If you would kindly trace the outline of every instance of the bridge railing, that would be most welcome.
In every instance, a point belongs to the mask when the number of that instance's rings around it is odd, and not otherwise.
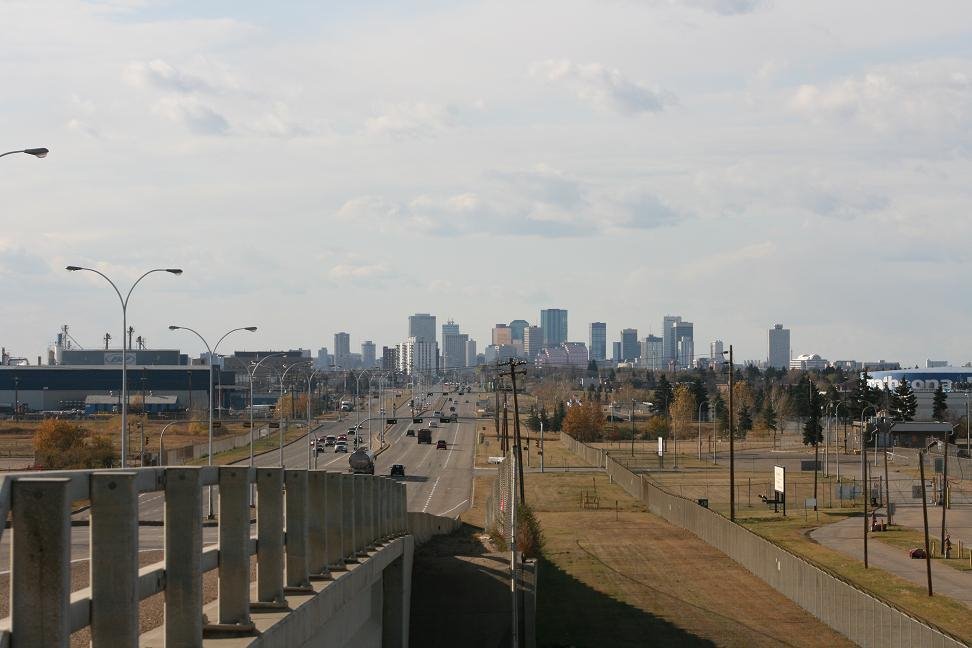
[[[0,485],[0,512],[11,526],[10,616],[0,623],[0,646],[68,646],[71,633],[90,625],[92,647],[138,646],[140,600],[164,592],[165,611],[164,632],[166,645],[200,646],[204,636],[253,631],[250,610],[265,608],[287,609],[286,593],[312,592],[310,580],[324,579],[393,537],[406,534],[408,522],[405,485],[383,477],[303,470],[230,466],[141,468],[132,470],[85,470],[6,475]],[[164,560],[139,567],[139,494],[152,492],[164,493]],[[90,499],[89,587],[71,593],[71,502]],[[206,486],[218,486],[217,544],[203,546],[203,499]],[[218,569],[218,613],[212,623],[204,624],[202,574]],[[250,561],[255,553],[257,566],[255,600],[251,600]],[[251,531],[251,491],[255,483],[256,534]]]

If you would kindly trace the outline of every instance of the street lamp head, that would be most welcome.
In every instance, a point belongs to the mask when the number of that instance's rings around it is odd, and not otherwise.
[[[49,152],[49,149],[41,147],[42,148],[37,148],[25,149],[24,153],[34,156],[38,158],[42,158],[46,157]]]
[[[169,325],[169,330],[178,330],[182,328],[181,326],[173,325]]]
[[[82,268],[83,267],[70,265],[65,268],[68,271],[78,271],[84,269]]]
[[[255,326],[247,326],[249,327],[244,327],[244,330],[248,331],[253,332],[257,331],[257,327]]]
[[[177,275],[181,275],[183,272],[183,270],[178,268],[166,268],[165,271],[172,274]]]

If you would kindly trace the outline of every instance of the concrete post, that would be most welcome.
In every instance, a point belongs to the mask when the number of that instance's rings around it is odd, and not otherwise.
[[[382,539],[386,539],[391,536],[390,513],[392,509],[391,504],[391,487],[394,483],[389,478],[381,477],[381,517],[380,532]]]
[[[283,590],[283,470],[279,468],[257,468],[257,602],[250,607],[280,607],[286,605]]]
[[[386,478],[379,476],[375,476],[376,506],[375,510],[376,528],[375,532],[376,538],[375,544],[383,543],[385,535],[384,530],[384,518],[386,510],[385,493],[385,488]]]
[[[11,627],[13,634],[11,646],[38,646],[67,647],[71,638],[68,611],[70,588],[70,537],[68,478],[18,478],[12,484],[12,520],[13,528],[11,578]]]
[[[306,470],[285,470],[286,494],[286,576],[285,591],[305,591],[310,589],[308,574],[308,529],[307,525],[308,511],[308,474]]]
[[[404,567],[407,557],[403,555],[386,566],[382,573],[382,648],[402,648],[408,645],[408,620],[407,616],[410,606],[410,591],[405,590],[406,578]]]
[[[355,530],[354,534],[355,548],[355,555],[362,557],[367,556],[368,541],[367,532],[368,528],[367,523],[367,516],[369,515],[370,503],[369,493],[367,487],[370,477],[366,475],[354,474],[354,506],[355,510],[354,523]]]
[[[350,513],[351,505],[345,505],[342,495],[343,476],[335,473],[324,473],[326,497],[324,530],[325,538],[326,565],[333,569],[344,569],[344,556],[348,554],[344,549],[344,519],[346,511]]]
[[[353,474],[340,474],[342,485],[342,548],[344,559],[349,562],[354,562],[357,554],[358,530],[358,504],[355,497],[358,481]]]
[[[325,529],[327,500],[326,483],[327,472],[315,470],[308,473],[308,569],[312,579],[316,578],[328,577],[328,562],[326,552],[326,533]]]
[[[202,540],[202,503],[201,474],[199,468],[175,467],[166,469],[165,490],[164,532],[166,583],[164,594],[165,602],[165,644],[171,646],[201,646],[203,630],[202,617],[202,581],[201,562]]]
[[[400,493],[402,516],[401,524],[403,533],[408,533],[408,510],[407,489],[403,483]]]
[[[378,504],[378,478],[374,476],[369,476],[367,488],[368,500],[370,503],[370,510],[366,516],[368,523],[367,537],[369,550],[376,548],[378,543],[377,536]]]
[[[218,623],[240,629],[252,629],[250,614],[250,557],[249,553],[250,513],[248,501],[250,486],[250,468],[238,466],[223,466],[218,469],[219,516]]]
[[[138,548],[138,497],[134,472],[91,473],[90,480],[90,498],[91,502],[89,536],[90,555],[89,568],[89,580],[91,587],[91,644],[93,648],[110,647],[137,647],[139,631]]]

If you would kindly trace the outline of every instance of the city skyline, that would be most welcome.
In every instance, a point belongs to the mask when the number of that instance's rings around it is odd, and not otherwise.
[[[176,344],[166,328],[175,318],[205,332],[255,322],[261,331],[239,345],[321,347],[340,329],[382,344],[403,338],[395,315],[425,310],[456,319],[482,345],[496,321],[535,320],[539,309],[554,305],[571,311],[571,341],[583,341],[590,321],[659,335],[660,316],[674,311],[694,322],[697,350],[719,337],[746,359],[765,360],[767,328],[782,320],[793,332],[792,351],[834,358],[897,358],[913,366],[926,358],[971,359],[965,334],[972,306],[962,299],[972,225],[967,213],[972,59],[969,4],[944,0],[931,12],[912,4],[667,1],[646,3],[540,2],[517,7],[513,29],[505,6],[479,2],[379,10],[367,2],[355,6],[89,2],[2,4],[0,14],[16,62],[7,79],[20,98],[0,108],[10,147],[50,147],[46,160],[13,155],[2,160],[5,195],[0,261],[5,298],[0,306],[0,343],[19,355],[37,357],[65,322],[92,348],[106,331],[119,336],[112,295],[96,278],[67,275],[69,263],[95,267],[126,284],[150,267],[183,267],[185,274],[171,281],[147,280],[132,297],[131,322],[153,347]],[[924,296],[928,308],[892,308],[905,296]],[[929,311],[938,314],[934,340],[924,337]],[[56,48],[30,34],[54,34]]]

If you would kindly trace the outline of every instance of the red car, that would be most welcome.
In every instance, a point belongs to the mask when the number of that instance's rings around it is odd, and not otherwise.
[[[438,440],[436,444],[436,449],[447,449],[447,442],[444,440]]]

